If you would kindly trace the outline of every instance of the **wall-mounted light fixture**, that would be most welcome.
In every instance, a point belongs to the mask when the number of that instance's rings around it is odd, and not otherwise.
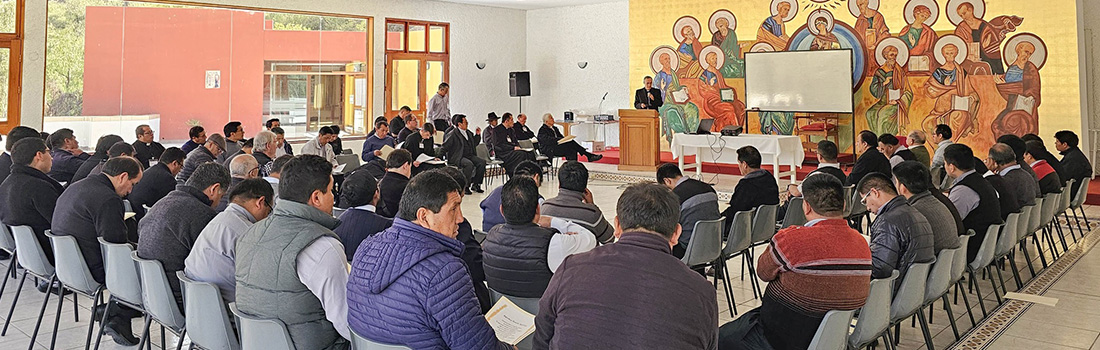
[[[484,69],[486,67],[486,63],[482,61],[480,61],[475,63],[475,66],[480,70]]]
[[[587,67],[588,63],[589,62],[583,61],[581,61],[577,63],[578,68],[583,69],[584,69]]]

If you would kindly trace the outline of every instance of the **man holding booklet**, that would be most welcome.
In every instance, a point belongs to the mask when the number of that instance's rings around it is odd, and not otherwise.
[[[572,135],[566,137],[555,127],[554,118],[549,112],[543,116],[543,125],[540,127],[537,138],[539,142],[540,152],[547,157],[564,157],[568,160],[578,160],[578,156],[582,154],[586,156],[589,162],[597,162],[604,156],[591,153],[586,149],[575,141]]]

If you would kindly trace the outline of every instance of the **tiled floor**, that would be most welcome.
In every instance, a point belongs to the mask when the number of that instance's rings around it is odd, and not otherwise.
[[[989,342],[981,343],[988,349],[1100,349],[1100,290],[1097,281],[1100,277],[1100,253],[1087,252],[1042,295],[1059,298],[1058,307],[1032,306]],[[588,184],[596,202],[609,221],[614,219],[617,198],[626,184],[622,180],[653,179],[653,173],[623,172],[610,165],[587,164],[594,179]],[[35,290],[29,281],[24,288],[6,336],[0,337],[0,349],[21,349],[27,346],[44,295]],[[79,297],[80,322],[74,322],[72,297],[67,297],[61,316],[56,349],[82,349],[87,331],[90,302],[87,298]],[[747,273],[743,282],[741,276],[741,259],[735,258],[728,263],[737,312],[742,313],[758,306],[760,300],[754,299]],[[953,346],[955,339],[940,303],[935,303],[930,329],[937,350]],[[924,341],[919,327],[910,327],[909,322],[903,322],[899,350],[924,349]],[[57,299],[52,298],[46,310],[46,316],[33,349],[48,349]],[[487,194],[475,194],[464,197],[462,209],[466,218],[479,229],[482,215],[479,203]],[[704,174],[704,181],[715,183],[718,191],[727,193],[733,190],[739,176]],[[965,337],[972,326],[960,299],[957,305],[951,305],[960,332]],[[719,310],[719,325],[732,320],[721,282],[715,296]],[[11,304],[18,280],[10,281],[0,300],[0,321],[6,316]],[[997,303],[988,280],[981,280],[980,286],[988,313],[994,313]],[[545,179],[541,189],[542,195],[548,198],[557,195],[557,179]],[[982,331],[981,311],[974,294],[967,294]],[[1021,254],[1017,254],[1017,262],[1025,279],[1031,278]],[[1010,268],[1004,272],[1009,291],[1016,291]],[[1100,206],[1085,209],[1091,218],[1100,218]],[[101,349],[122,349],[105,337]],[[1036,269],[1042,268],[1033,245],[1029,245]],[[151,333],[155,348],[160,346],[161,336],[158,330]],[[133,323],[135,334],[141,330],[142,319],[135,319]],[[174,346],[173,336],[169,334],[167,341]],[[486,190],[500,185],[498,180]],[[3,261],[0,265],[6,268],[8,261]]]

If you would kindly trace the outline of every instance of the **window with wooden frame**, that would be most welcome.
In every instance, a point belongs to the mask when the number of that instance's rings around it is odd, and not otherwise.
[[[407,107],[423,121],[427,108],[427,103],[437,91],[439,84],[447,81],[449,76],[449,24],[436,22],[398,19],[386,19],[386,28],[385,45],[386,51],[385,113],[387,117],[395,116],[402,107]]]
[[[7,133],[11,128],[20,125],[20,113],[22,66],[22,50],[25,0],[0,0],[0,132]]]

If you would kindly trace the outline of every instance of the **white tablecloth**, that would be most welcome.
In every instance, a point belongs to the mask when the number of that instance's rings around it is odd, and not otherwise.
[[[801,167],[805,156],[801,140],[798,136],[745,134],[737,136],[722,136],[718,134],[700,135],[678,133],[674,135],[670,148],[674,158],[678,159],[683,170],[683,156],[696,155],[696,172],[701,174],[701,167],[697,166],[702,162],[737,164],[736,150],[744,146],[750,145],[756,147],[762,155],[762,164],[791,166],[791,171],[783,173],[792,175],[790,179],[794,180],[794,167]],[[778,172],[774,172],[777,178],[783,176]]]

